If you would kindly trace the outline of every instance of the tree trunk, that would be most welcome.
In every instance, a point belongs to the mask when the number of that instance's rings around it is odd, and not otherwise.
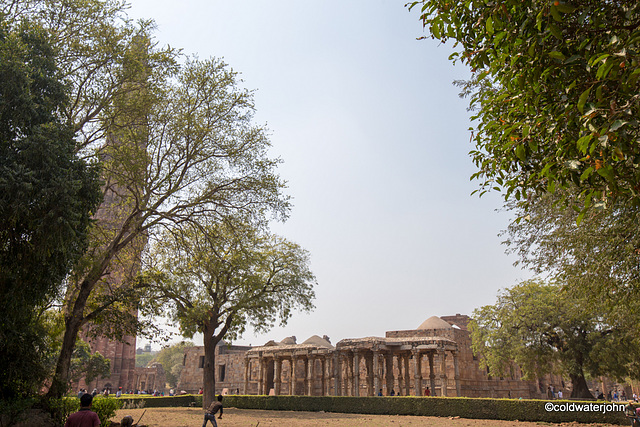
[[[57,361],[55,373],[51,385],[47,394],[48,397],[61,398],[67,392],[69,385],[69,375],[71,360],[78,334],[82,325],[82,317],[72,316],[65,319],[65,331],[59,356]]]
[[[204,329],[204,353],[205,351],[204,359],[203,382],[203,408],[208,408],[215,398],[215,353],[216,347],[221,338],[215,335],[209,327],[205,326]]]
[[[67,392],[69,385],[69,375],[71,360],[78,334],[84,322],[84,310],[92,290],[99,279],[106,266],[106,259],[101,264],[92,270],[89,276],[84,279],[80,284],[80,290],[74,301],[73,306],[70,312],[65,318],[65,330],[61,350],[57,360],[55,373],[52,380],[52,384],[47,394],[48,397],[61,398]]]
[[[571,398],[585,398],[592,399],[594,398],[589,389],[586,382],[584,375],[582,371],[578,374],[570,374],[570,377],[572,385],[572,389]]]

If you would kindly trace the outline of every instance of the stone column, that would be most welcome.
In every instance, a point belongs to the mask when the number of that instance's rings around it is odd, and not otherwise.
[[[441,365],[441,375],[440,373],[441,381],[441,396],[447,396],[447,386],[446,363],[446,354],[444,350],[440,350],[439,352],[439,356]]]
[[[393,354],[387,353],[385,356],[386,380],[386,392],[387,396],[390,396],[390,393],[394,386],[395,378],[394,379],[393,358]]]
[[[311,358],[311,356],[307,356],[305,365],[307,373],[306,375],[307,393],[308,397],[313,395],[313,389],[315,384],[314,380],[315,368],[314,370],[315,362],[315,358]]]
[[[292,355],[291,357],[290,374],[290,395],[295,395],[296,375],[296,369],[297,359],[296,357]]]
[[[414,396],[422,396],[422,385],[421,362],[422,354],[416,349],[412,350],[414,366]]]
[[[353,383],[354,379],[353,370],[354,361],[353,357],[348,357],[350,356],[346,355],[347,379],[347,387],[346,385],[347,390],[345,394],[345,395],[350,396],[354,396],[354,392]]]
[[[373,357],[374,357],[372,353],[368,353],[364,356],[367,376],[367,396],[372,396],[374,393],[374,387],[373,380],[374,376],[373,367]]]
[[[373,376],[374,374],[373,382],[374,386],[373,395],[376,396],[380,388],[380,381],[379,370],[380,372],[379,363],[379,350],[378,352],[377,350],[373,352]]]
[[[245,357],[244,362],[244,383],[243,394],[246,395],[248,394],[249,377],[250,367],[250,362],[248,357]]]
[[[434,355],[432,351],[428,353],[429,367],[430,372],[429,373],[429,379],[430,385],[431,395],[435,396],[435,389],[436,385],[435,381],[434,362]]]
[[[404,360],[405,390],[405,396],[409,396],[410,394],[411,389],[410,376],[410,371],[409,364],[410,366],[409,358],[409,354],[407,353],[403,356]]]
[[[341,376],[339,358],[337,351],[333,355],[332,365],[334,378],[334,396],[341,396]]]
[[[259,359],[259,364],[258,385],[258,395],[263,395],[264,393],[264,375],[265,377],[264,368],[264,360],[262,356],[260,354]]]
[[[353,383],[354,389],[354,396],[359,396],[360,394],[360,385],[359,381],[360,377],[360,356],[358,350],[354,350],[353,363],[353,371],[354,379]]]
[[[396,356],[398,368],[398,393],[400,394],[404,392],[405,387],[404,383],[403,364],[404,356],[401,354],[397,354]]]
[[[453,352],[454,371],[454,375],[456,390],[456,396],[459,397],[461,396],[460,373],[459,375],[458,353],[457,350]]]
[[[320,358],[321,368],[321,396],[324,396],[329,394],[327,388],[328,380],[327,382],[328,372],[328,362],[327,357],[325,354],[324,356]]]
[[[282,361],[279,356],[274,356],[274,391],[275,395],[280,395],[281,393],[281,367]]]

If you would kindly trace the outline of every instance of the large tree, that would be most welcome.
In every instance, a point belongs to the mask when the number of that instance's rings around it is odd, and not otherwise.
[[[142,104],[144,113],[139,123],[120,125],[114,120],[110,142],[101,149],[103,173],[106,178],[105,193],[109,202],[104,208],[102,227],[97,227],[91,247],[75,272],[66,294],[67,326],[56,375],[62,382],[67,376],[70,354],[80,328],[90,322],[96,327],[110,318],[130,316],[131,306],[116,304],[141,282],[136,277],[140,256],[146,241],[162,230],[188,228],[230,213],[241,213],[249,217],[262,218],[265,211],[284,216],[288,209],[288,200],[281,192],[285,185],[274,172],[279,160],[268,157],[269,143],[265,128],[252,124],[253,108],[251,92],[237,87],[236,75],[227,65],[216,59],[202,60],[189,59],[174,73],[161,80],[146,80],[140,84],[140,97],[129,94],[121,102],[134,111]],[[127,331],[113,329],[117,325],[107,322],[107,327],[95,329],[104,335],[114,331],[114,337]],[[105,276],[110,272],[116,272],[117,283],[113,283],[113,275]],[[127,322],[121,322],[118,326],[127,326]]]
[[[154,275],[158,279],[151,295],[152,301],[169,304],[171,317],[179,324],[183,334],[190,337],[197,331],[204,335],[205,358],[203,379],[204,385],[204,407],[208,406],[215,397],[215,348],[223,338],[232,340],[244,332],[247,325],[251,325],[256,331],[266,331],[278,320],[284,325],[295,309],[310,310],[313,306],[315,277],[309,269],[309,254],[298,245],[255,228],[241,221],[211,223],[205,228],[195,227],[181,234],[169,234],[156,243],[152,258]]]
[[[155,355],[153,359],[150,363],[157,362],[163,365],[167,382],[172,387],[176,387],[182,370],[184,366],[184,353],[186,349],[194,346],[193,342],[187,341],[183,341],[164,347],[159,353]]]
[[[74,133],[77,152],[101,166],[105,202],[96,215],[97,221],[91,230],[90,245],[70,275],[63,303],[65,330],[50,395],[59,397],[66,390],[73,351],[80,329],[117,338],[136,330],[136,288],[144,282],[137,274],[141,255],[146,241],[162,230],[185,227],[229,213],[264,218],[267,211],[279,218],[286,217],[289,207],[288,198],[282,194],[284,184],[275,171],[279,161],[268,156],[269,142],[266,129],[253,123],[254,106],[251,92],[239,87],[236,73],[221,61],[180,58],[178,52],[169,48],[159,48],[152,42],[152,22],[133,23],[126,17],[126,4],[120,0],[32,0],[4,2],[0,8],[9,21],[33,21],[47,30],[58,53],[58,63],[69,101],[61,111]]]
[[[623,322],[617,322],[591,309],[587,298],[562,286],[531,280],[505,290],[499,295],[497,303],[475,310],[470,325],[473,353],[480,355],[482,361],[493,375],[503,376],[514,362],[520,367],[526,379],[533,379],[551,372],[559,373],[571,380],[572,388],[571,398],[593,398],[586,383],[585,375],[597,376],[606,375],[620,380],[628,377],[637,378],[637,372],[633,372],[635,351],[638,347],[637,335]]]
[[[77,157],[73,130],[61,114],[68,101],[56,64],[56,52],[46,31],[38,25],[18,22],[8,23],[0,14],[0,296],[0,367],[0,398],[4,399],[37,392],[46,374],[46,332],[38,320],[49,301],[59,294],[64,279],[86,248],[90,219],[100,200],[97,169]]]
[[[420,9],[421,18],[433,39],[452,42],[455,50],[451,58],[469,66],[475,75],[467,87],[477,122],[472,134],[477,149],[471,154],[479,169],[474,176],[483,180],[482,190],[493,188],[505,191],[505,197],[525,198],[531,193],[549,191],[572,184],[579,185],[582,191],[576,201],[584,208],[607,199],[624,199],[635,205],[640,204],[640,150],[639,144],[640,86],[640,3],[635,0],[583,0],[579,1],[513,0],[500,1],[484,0],[423,0],[410,3],[411,8]]]
[[[593,210],[584,215],[561,204],[562,198],[571,202],[577,197],[578,188],[532,197],[528,204],[517,202],[508,203],[507,207],[518,219],[509,225],[505,233],[508,251],[519,256],[519,263],[539,274],[545,274],[565,282],[573,291],[589,294],[600,310],[615,311],[627,318],[637,311],[634,303],[640,294],[640,237],[637,224],[640,219],[640,208],[619,203]]]
[[[132,23],[126,16],[126,4],[119,0],[34,0],[3,3],[1,7],[9,19],[36,22],[47,30],[59,52],[59,64],[70,102],[61,110],[76,136],[76,151],[101,165],[105,202],[97,214],[97,221],[91,232],[91,245],[72,271],[64,300],[65,331],[50,395],[62,395],[66,389],[73,349],[80,330],[91,325],[90,332],[117,337],[134,332],[136,304],[137,267],[146,240],[162,229],[177,228],[232,211],[261,216],[264,209],[280,217],[286,216],[289,201],[282,193],[284,185],[275,172],[279,160],[270,158],[267,152],[269,144],[265,128],[251,123],[254,109],[251,92],[238,87],[236,74],[220,61],[183,58],[179,65],[176,50],[159,48],[152,43],[150,22]]]

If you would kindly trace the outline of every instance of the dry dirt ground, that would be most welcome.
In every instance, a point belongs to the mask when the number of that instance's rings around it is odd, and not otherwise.
[[[580,424],[576,423],[560,424],[489,420],[479,420],[460,418],[448,418],[404,416],[371,415],[307,412],[272,411],[225,408],[223,418],[217,421],[219,427],[273,427],[277,426],[294,427],[328,426],[332,427],[371,426],[397,427],[410,426],[419,426],[486,427],[490,426],[503,427],[511,426],[530,427],[545,425],[550,426],[592,427],[605,425],[601,424]],[[202,426],[204,410],[198,408],[148,408],[142,417],[144,409],[120,409],[111,421],[118,422],[126,415],[132,415],[135,423],[142,416],[139,426],[145,425],[149,427],[198,427]]]

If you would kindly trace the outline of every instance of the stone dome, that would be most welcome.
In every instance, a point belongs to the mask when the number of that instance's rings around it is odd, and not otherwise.
[[[297,340],[295,336],[291,336],[284,339],[279,343],[282,345],[295,345]]]
[[[440,318],[436,316],[432,316],[423,322],[416,330],[437,329],[452,329],[452,326],[447,322]]]
[[[334,347],[326,340],[322,338],[317,335],[314,335],[309,338],[302,343],[304,344],[308,344],[313,345],[317,347],[320,347],[333,349]]]

